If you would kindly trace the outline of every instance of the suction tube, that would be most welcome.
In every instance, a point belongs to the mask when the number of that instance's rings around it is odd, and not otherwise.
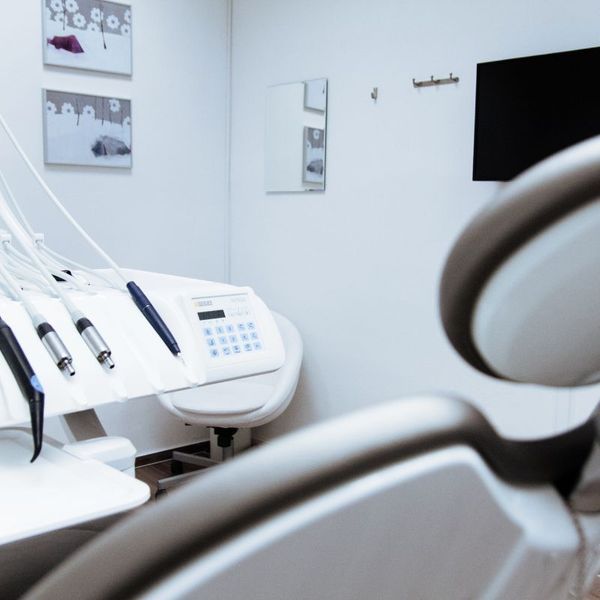
[[[11,370],[21,390],[29,405],[34,451],[31,461],[32,463],[39,455],[42,448],[44,417],[44,391],[38,379],[13,332],[8,324],[0,318],[0,350]]]

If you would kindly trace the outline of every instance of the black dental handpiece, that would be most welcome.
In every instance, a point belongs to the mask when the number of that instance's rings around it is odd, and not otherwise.
[[[0,351],[8,364],[21,390],[29,405],[34,451],[31,463],[35,460],[41,452],[43,435],[44,413],[44,391],[38,379],[13,332],[7,323],[0,318]]]

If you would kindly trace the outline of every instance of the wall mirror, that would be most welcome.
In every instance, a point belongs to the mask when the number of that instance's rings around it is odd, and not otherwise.
[[[286,192],[321,191],[325,189],[326,145],[327,103],[327,79],[315,79],[306,81],[277,85],[268,88],[267,100],[265,158],[265,188],[267,192]]]

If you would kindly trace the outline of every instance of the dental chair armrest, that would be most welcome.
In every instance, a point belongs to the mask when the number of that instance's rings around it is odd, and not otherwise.
[[[504,441],[477,410],[465,402],[441,396],[424,396],[383,404],[310,427],[248,452],[235,460],[210,472],[181,489],[170,498],[135,515],[83,550],[66,565],[58,569],[25,596],[25,600],[47,600],[60,597],[67,590],[78,589],[78,600],[97,600],[136,597],[163,576],[199,553],[205,552],[268,515],[290,507],[302,500],[385,466],[422,453],[454,445],[470,445],[480,454],[496,474],[506,481],[531,485],[558,485],[566,495],[575,482],[588,455],[596,435],[595,423],[589,422],[563,436],[534,442]]]

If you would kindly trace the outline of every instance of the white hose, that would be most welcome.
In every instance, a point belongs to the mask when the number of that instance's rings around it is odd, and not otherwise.
[[[11,208],[14,212],[17,219],[28,233],[32,239],[35,239],[36,234],[16,199],[6,178],[0,169],[0,182],[4,188]],[[52,267],[58,267],[58,271],[62,273],[62,265],[59,264],[53,256],[46,256],[43,250],[50,250],[44,245],[36,242],[35,249],[42,255],[42,259],[52,271]],[[87,291],[83,285],[75,281],[74,284],[82,291]],[[85,272],[94,272],[85,267],[80,266]],[[58,274],[60,277],[67,278],[68,274],[63,275]],[[47,264],[53,260],[53,265]],[[111,287],[115,287],[111,281]],[[52,272],[56,275],[58,273]]]
[[[54,260],[63,264],[71,269],[81,271],[91,277],[101,281],[110,288],[117,288],[116,284],[104,275],[95,271],[94,270],[60,254],[50,248],[41,242],[35,242],[41,252]]]
[[[21,222],[23,226],[32,237],[34,236],[34,231],[18,203],[17,203],[16,199],[8,182],[3,172],[0,169],[0,181],[5,190],[7,197],[12,208],[15,212],[17,217]]]
[[[7,268],[18,278],[36,286],[44,293],[48,293],[52,294],[52,290],[48,286],[46,282],[42,277],[40,273],[28,264],[24,264],[18,259],[6,251],[11,247],[10,246],[3,242],[2,247]]]
[[[77,308],[66,294],[61,289],[39,257],[34,247],[34,242],[13,214],[9,208],[4,194],[0,193],[0,217],[4,222],[25,252],[28,257],[39,271],[48,285],[53,291],[62,301],[70,314],[74,322],[84,317],[83,313]]]
[[[45,257],[40,254],[40,258],[45,264],[49,272],[55,277],[59,277],[65,282],[70,284],[79,290],[85,293],[91,293],[89,286],[81,282],[75,277],[64,272],[61,265],[53,264],[48,264],[49,261],[45,259]],[[31,270],[36,273],[38,272],[27,256],[21,253],[9,242],[4,242],[4,246],[10,256],[26,270]],[[60,284],[64,287],[64,283]]]
[[[11,291],[15,299],[22,302],[32,321],[34,327],[37,327],[46,320],[45,319],[34,306],[20,287],[15,279],[0,260],[0,274]]]
[[[22,148],[3,117],[0,113],[0,124],[3,128],[11,142],[34,177],[48,196],[63,215],[88,243],[110,266],[124,283],[126,285],[128,281],[121,269],[114,261],[87,233],[79,223],[75,220],[48,186],[33,165]]]

